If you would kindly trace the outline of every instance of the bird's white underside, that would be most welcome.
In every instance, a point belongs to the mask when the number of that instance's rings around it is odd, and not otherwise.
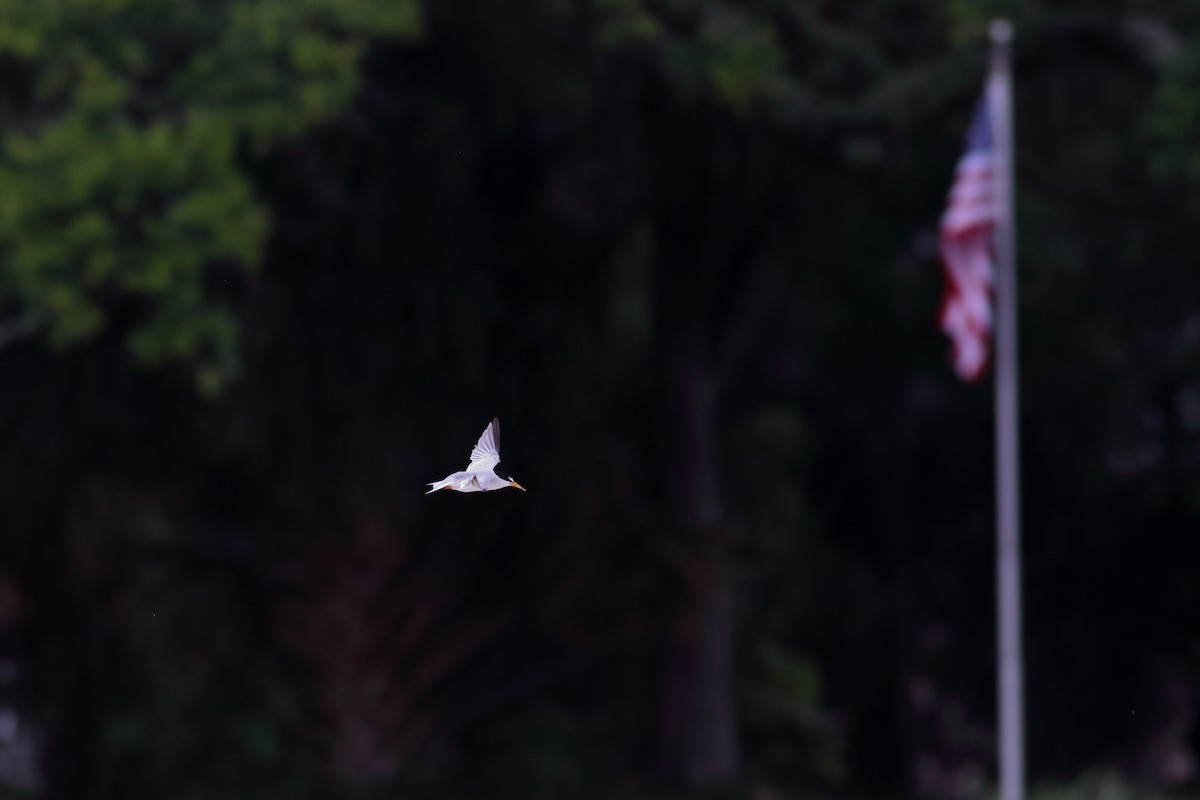
[[[441,481],[431,484],[431,492],[446,488],[465,493],[496,490],[510,486],[509,482],[498,477],[492,472],[473,472],[462,471],[453,473]]]

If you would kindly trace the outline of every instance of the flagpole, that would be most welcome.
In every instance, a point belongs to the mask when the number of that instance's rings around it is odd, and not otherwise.
[[[1018,418],[1017,288],[1016,273],[1013,148],[1013,123],[1010,50],[1013,26],[1005,19],[996,19],[990,24],[991,53],[990,78],[987,89],[995,153],[996,188],[995,269],[995,420],[997,536],[997,615],[999,744],[999,779],[1001,800],[1023,800],[1025,789],[1023,696],[1023,668],[1021,623],[1020,526]]]

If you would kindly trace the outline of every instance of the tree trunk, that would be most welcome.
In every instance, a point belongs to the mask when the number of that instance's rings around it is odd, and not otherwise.
[[[668,661],[667,693],[664,697],[664,752],[669,770],[683,776],[691,787],[712,786],[734,780],[739,768],[736,715],[733,693],[733,660],[736,614],[732,564],[727,532],[722,517],[717,432],[718,391],[712,373],[694,361],[680,369],[674,394],[678,399],[672,421],[679,432],[671,457],[678,470],[672,492],[674,510],[693,544],[685,558],[689,593]]]
[[[689,783],[696,788],[733,781],[739,770],[739,754],[734,696],[733,662],[736,611],[732,569],[726,547],[720,552],[714,551],[703,590],[699,637],[698,670],[694,699],[693,743],[688,771]]]

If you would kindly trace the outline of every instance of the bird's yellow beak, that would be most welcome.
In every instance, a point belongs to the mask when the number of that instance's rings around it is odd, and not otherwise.
[[[510,480],[510,485],[523,491],[527,491],[526,489],[514,480],[512,480],[511,482]]]

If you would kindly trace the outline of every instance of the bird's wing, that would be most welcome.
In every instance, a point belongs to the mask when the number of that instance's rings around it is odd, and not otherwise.
[[[499,436],[499,427],[498,418],[495,418],[484,431],[471,453],[471,459],[467,471],[473,473],[491,471],[500,461],[498,442]]]

